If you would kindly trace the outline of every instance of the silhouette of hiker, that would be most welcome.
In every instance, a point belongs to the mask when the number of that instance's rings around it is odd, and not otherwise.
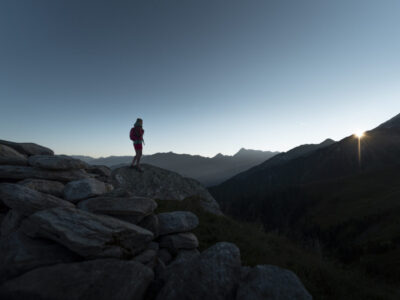
[[[133,142],[134,147],[136,154],[134,158],[133,159],[131,166],[132,168],[136,168],[138,171],[143,172],[143,169],[140,168],[140,161],[142,154],[142,144],[144,144],[143,135],[144,135],[144,131],[142,127],[143,125],[143,120],[139,118],[138,118],[135,123],[133,128],[131,128],[130,133],[130,138]],[[136,165],[135,167],[135,163],[136,161]]]

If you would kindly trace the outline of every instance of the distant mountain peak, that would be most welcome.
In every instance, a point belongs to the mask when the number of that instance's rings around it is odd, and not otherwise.
[[[219,153],[217,154],[212,158],[222,158],[225,156],[221,153]]]

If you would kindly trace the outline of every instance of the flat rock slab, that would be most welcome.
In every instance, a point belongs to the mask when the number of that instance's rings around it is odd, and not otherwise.
[[[167,248],[171,253],[175,254],[181,249],[193,249],[198,247],[199,243],[197,237],[192,233],[177,233],[179,234],[174,234],[163,236],[161,236],[159,240],[159,244],[161,248]]]
[[[44,266],[68,262],[73,262],[79,260],[78,256],[66,248],[49,240],[41,239],[33,239],[27,236],[20,231],[17,231],[5,237],[1,238],[0,243],[0,282],[13,278],[33,269]]]
[[[175,212],[161,213],[157,215],[159,222],[159,234],[162,235],[174,233],[186,232],[190,231],[194,229],[199,225],[199,221],[197,216],[191,212],[187,211],[173,211]]]
[[[44,193],[53,195],[58,197],[62,197],[65,185],[63,183],[56,181],[47,180],[41,179],[26,179],[19,182],[17,183],[19,184],[35,190]]]
[[[184,260],[180,263],[174,264],[170,264],[161,276],[165,280],[165,284],[157,296],[157,300],[184,299],[202,300],[207,299],[220,300],[235,299],[235,294],[240,278],[241,265],[239,249],[232,243],[221,242],[209,248],[200,254],[189,260]]]
[[[276,300],[289,300],[293,299],[304,300],[312,300],[312,296],[308,292],[302,284],[298,277],[291,271],[276,266],[268,265],[259,265],[246,272],[246,276],[242,279],[237,292],[236,300],[261,300],[265,299]]]
[[[0,165],[26,165],[28,164],[27,159],[24,155],[16,151],[12,148],[5,145],[0,144]]]
[[[36,269],[25,274],[13,280],[7,282],[0,287],[0,298],[9,300],[32,299],[83,300],[89,300],[93,299],[100,300],[123,300],[132,299],[139,300],[143,299],[146,290],[155,275],[152,270],[137,262],[131,261],[124,261],[113,259],[102,259],[76,263],[62,264]]]
[[[28,162],[31,166],[40,168],[44,169],[55,170],[64,170],[79,169],[83,169],[87,167],[86,163],[78,159],[73,158],[65,155],[33,155],[28,158]]]
[[[112,257],[123,258],[132,256],[146,248],[153,238],[153,234],[149,231],[133,224],[121,221],[112,217],[97,215],[77,209],[67,208],[56,208],[38,212],[32,215],[22,222],[22,230],[29,236],[46,238],[52,240],[61,244],[78,254],[86,258],[91,258]]]
[[[36,168],[30,166],[0,165],[0,179],[16,180],[31,179],[42,179],[59,181],[63,182],[67,182],[80,179],[88,178],[90,176],[83,170],[77,170],[61,171],[47,170]]]
[[[18,143],[9,141],[1,140],[0,139],[0,144],[5,145],[12,148],[22,154],[29,155],[27,156],[36,155],[54,155],[54,152],[50,149],[39,145],[34,143]]]
[[[3,202],[8,207],[16,210],[22,214],[28,216],[38,211],[58,207],[74,207],[74,205],[64,200],[51,195],[46,194],[42,193],[18,184],[4,183],[0,183],[0,198]]]
[[[142,220],[147,216],[153,213],[157,206],[157,203],[153,200],[148,198],[140,197],[101,197],[90,198],[90,199],[80,201],[77,205],[78,208],[87,211],[94,213],[108,215],[128,221],[132,223],[136,224]]]
[[[208,211],[217,214],[221,214],[218,203],[216,201],[207,190],[200,183],[193,179],[186,178],[174,172],[146,164],[142,164],[143,173],[129,167],[124,167],[113,170],[112,175],[112,181],[115,187],[120,187],[130,191],[137,196],[150,197],[148,198],[163,200],[182,200],[191,196],[198,196],[201,200],[200,205]]]
[[[103,182],[93,178],[88,178],[84,179],[70,182],[65,186],[64,191],[64,198],[69,201],[76,202],[80,200],[95,196],[98,196],[106,193],[112,190],[112,186],[108,185]]]

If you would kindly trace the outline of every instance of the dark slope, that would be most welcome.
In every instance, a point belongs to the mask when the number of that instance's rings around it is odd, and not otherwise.
[[[352,136],[330,145],[287,160],[279,159],[282,154],[246,172],[240,174],[218,186],[211,188],[210,191],[220,204],[223,211],[240,219],[262,221],[267,229],[279,229],[305,237],[312,237],[318,240],[328,249],[330,253],[344,262],[361,266],[368,272],[391,281],[400,282],[400,265],[398,261],[400,245],[400,180],[400,129],[397,125],[399,120],[399,116],[368,132],[361,142],[361,165],[358,159],[358,139]]]

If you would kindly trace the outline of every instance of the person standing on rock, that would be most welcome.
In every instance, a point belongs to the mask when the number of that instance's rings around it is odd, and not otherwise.
[[[131,166],[132,168],[136,168],[138,171],[143,172],[143,171],[140,167],[140,161],[142,154],[142,148],[143,148],[142,144],[144,144],[143,135],[144,135],[144,131],[142,127],[143,125],[143,120],[139,118],[138,118],[135,123],[133,128],[131,128],[130,133],[130,138],[133,142],[134,147],[136,154],[134,158],[133,159]],[[135,167],[135,163],[136,161],[136,165]]]

